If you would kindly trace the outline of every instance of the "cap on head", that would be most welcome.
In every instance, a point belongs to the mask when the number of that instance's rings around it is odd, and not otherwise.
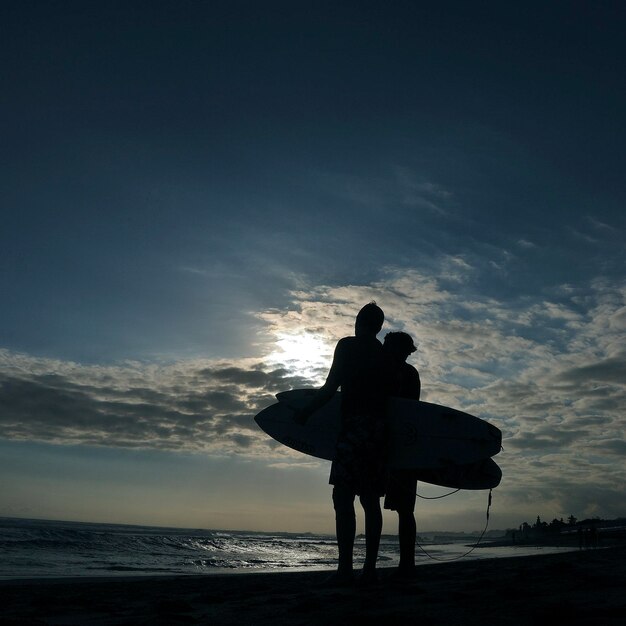
[[[404,332],[388,332],[384,339],[384,346],[395,353],[407,355],[416,351],[416,347],[411,336]]]
[[[373,300],[362,308],[357,315],[356,321],[356,325],[368,331],[376,334],[381,330],[384,320],[384,312]]]

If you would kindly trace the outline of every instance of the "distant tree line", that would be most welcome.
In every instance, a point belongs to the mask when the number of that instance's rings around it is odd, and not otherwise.
[[[527,522],[523,522],[517,529],[508,529],[505,536],[514,542],[523,542],[539,540],[547,540],[556,536],[570,535],[577,538],[581,541],[588,541],[590,535],[593,542],[596,542],[600,530],[609,531],[613,534],[624,535],[626,531],[626,518],[619,518],[612,520],[607,520],[597,517],[584,519],[579,521],[574,515],[570,515],[566,521],[562,518],[553,520],[549,523],[541,520],[540,516],[537,516],[535,523],[531,525]]]

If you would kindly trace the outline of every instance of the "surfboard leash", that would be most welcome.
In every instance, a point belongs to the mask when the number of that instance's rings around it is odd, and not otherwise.
[[[428,500],[435,500],[444,498],[454,494],[461,490],[460,489],[460,488],[451,492],[439,496],[429,497],[423,496],[416,492],[416,496],[421,499]]]
[[[444,558],[436,557],[427,552],[420,543],[416,539],[416,546],[429,558],[433,560],[443,562],[460,560],[460,559],[464,558],[473,552],[480,544],[486,532],[489,525],[490,508],[492,503],[492,489],[489,489],[488,502],[486,513],[486,524],[480,536],[475,544],[465,553],[459,556],[450,558]],[[445,497],[457,492],[455,491],[440,497]],[[426,499],[439,499],[437,498],[423,498]]]

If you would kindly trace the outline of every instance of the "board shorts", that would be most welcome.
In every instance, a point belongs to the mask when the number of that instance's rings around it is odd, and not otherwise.
[[[386,454],[386,420],[382,417],[376,417],[368,415],[354,415],[343,417],[343,427],[338,439],[335,458],[332,462],[329,483],[336,486],[342,486],[351,490],[355,495],[372,494],[379,496],[384,495],[387,481],[387,473],[385,460]]]
[[[416,501],[417,483],[418,479],[417,474],[414,470],[394,470],[388,473],[388,477],[384,507],[386,509],[398,511],[414,511]]]

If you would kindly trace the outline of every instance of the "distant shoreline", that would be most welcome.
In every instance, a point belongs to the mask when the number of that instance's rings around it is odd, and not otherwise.
[[[585,538],[580,537],[574,533],[566,535],[559,535],[553,536],[549,535],[545,537],[519,538],[514,541],[510,538],[506,538],[499,540],[483,540],[477,546],[478,548],[491,547],[530,547],[534,546],[539,547],[570,547],[585,550],[609,547],[613,547],[626,546],[626,533],[622,533],[616,534],[600,534],[595,545],[590,545],[585,542]]]

